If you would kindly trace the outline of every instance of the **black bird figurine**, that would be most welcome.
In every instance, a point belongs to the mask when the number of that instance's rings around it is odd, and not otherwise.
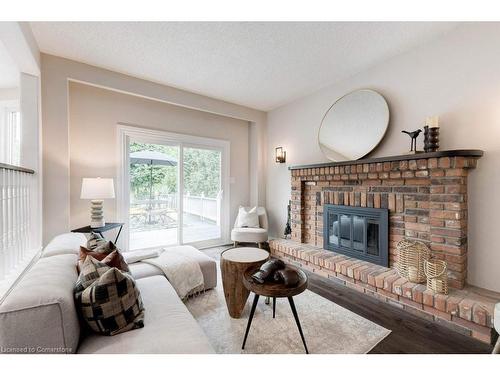
[[[417,130],[411,132],[404,130],[401,132],[409,135],[411,139],[411,147],[410,152],[416,152],[416,142],[417,138],[422,131],[421,129],[417,129]]]

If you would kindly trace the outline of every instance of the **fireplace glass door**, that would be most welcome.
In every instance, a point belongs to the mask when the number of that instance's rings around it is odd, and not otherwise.
[[[388,210],[382,209],[329,205],[325,205],[324,214],[324,245],[325,249],[330,250],[377,264],[388,266]]]

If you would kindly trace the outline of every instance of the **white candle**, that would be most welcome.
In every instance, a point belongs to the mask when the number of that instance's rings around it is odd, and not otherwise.
[[[428,117],[425,124],[430,128],[439,128],[439,116],[431,116],[433,117]]]

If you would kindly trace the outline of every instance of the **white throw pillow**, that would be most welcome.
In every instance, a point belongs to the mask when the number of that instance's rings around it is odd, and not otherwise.
[[[241,206],[240,206],[239,210],[237,223],[237,227],[244,228],[258,228],[260,227],[259,222],[259,220],[257,212],[257,207],[249,208],[251,209]]]

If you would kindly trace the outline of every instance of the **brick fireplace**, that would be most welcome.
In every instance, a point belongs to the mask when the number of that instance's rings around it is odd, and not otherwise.
[[[319,166],[314,168],[300,167],[292,167],[292,240],[323,247],[323,204],[330,204],[361,207],[386,208],[389,210],[390,225],[389,248],[391,267],[397,260],[396,243],[405,237],[425,241],[431,249],[434,257],[448,261],[450,287],[464,288],[467,274],[467,177],[470,169],[475,168],[480,151],[470,156],[453,156],[429,157],[423,154],[417,154],[408,159],[407,155],[382,162],[356,161],[333,166]]]
[[[491,341],[491,316],[495,300],[470,291],[466,286],[468,245],[467,240],[467,179],[470,170],[476,167],[477,161],[483,154],[480,150],[456,150],[430,153],[291,167],[291,189],[292,235],[291,240],[271,240],[270,245],[273,255],[363,292],[439,322],[448,323],[461,332],[486,341]],[[324,249],[324,239],[323,216],[325,205],[387,209],[389,214],[389,229],[388,244],[390,269]],[[411,283],[397,274],[393,267],[398,258],[396,244],[403,238],[417,239],[426,243],[431,250],[433,258],[447,260],[449,283],[452,290],[449,296],[438,295],[426,290],[425,285]]]

